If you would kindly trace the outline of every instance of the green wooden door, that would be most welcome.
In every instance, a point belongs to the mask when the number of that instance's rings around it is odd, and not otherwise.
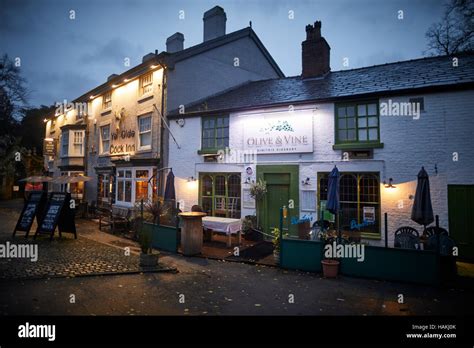
[[[267,199],[265,219],[266,220],[264,226],[267,234],[271,234],[271,231],[275,228],[280,228],[280,208],[285,205],[288,206],[289,196],[289,184],[267,184],[267,192],[266,199]],[[286,231],[285,227],[283,230]]]
[[[465,259],[474,259],[474,185],[448,185],[448,203],[449,225],[449,231],[451,236],[456,242],[459,248],[459,257]]]

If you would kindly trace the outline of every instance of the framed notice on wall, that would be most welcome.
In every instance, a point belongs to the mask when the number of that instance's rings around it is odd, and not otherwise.
[[[255,201],[250,195],[250,189],[243,189],[243,208],[255,208]]]
[[[303,190],[305,191],[301,191],[301,210],[304,211],[316,211],[316,191],[312,190]]]
[[[363,207],[363,221],[366,222],[375,222],[375,207]]]

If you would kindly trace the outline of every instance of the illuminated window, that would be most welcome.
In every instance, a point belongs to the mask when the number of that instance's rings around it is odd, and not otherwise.
[[[152,93],[153,76],[152,73],[148,73],[150,74],[144,75],[140,78],[140,96],[146,95],[147,94]]]
[[[135,168],[131,169],[119,169],[117,172],[116,185],[116,202],[131,206],[136,202],[139,202],[142,198],[145,202],[152,198],[152,189],[153,181],[151,179],[153,170],[150,168]]]
[[[105,125],[107,126],[103,126],[100,128],[101,142],[101,147],[100,152],[103,153],[108,153],[110,148],[110,125]]]
[[[232,174],[220,174],[208,173],[206,174],[201,174],[200,179],[201,186],[200,193],[200,204],[205,212],[210,216],[226,217],[233,218],[240,218],[241,214],[240,204],[241,198],[241,178],[240,174],[230,173]]]
[[[151,131],[151,115],[146,115],[148,116],[141,116],[138,118],[139,140],[139,149],[151,149],[152,132]]]
[[[105,109],[111,108],[112,104],[112,92],[110,91],[108,92],[106,92],[103,96],[103,103],[102,108]]]
[[[352,230],[351,225],[356,224],[361,225],[359,228],[361,232],[380,234],[380,190],[379,173],[341,173],[339,184],[340,204],[340,215],[339,219],[342,230]],[[324,214],[324,219],[334,218],[325,208],[328,196],[328,173],[321,173],[318,175],[319,181],[319,211]],[[363,224],[366,219],[370,220]]]

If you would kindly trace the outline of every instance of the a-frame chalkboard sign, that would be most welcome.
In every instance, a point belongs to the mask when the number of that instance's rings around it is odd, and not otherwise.
[[[33,238],[36,238],[38,234],[50,234],[50,239],[53,239],[56,228],[58,226],[59,235],[61,238],[63,232],[73,233],[77,240],[77,237],[75,223],[75,215],[74,211],[70,206],[71,197],[70,193],[62,192],[51,192],[41,220],[38,224],[38,227]]]
[[[27,239],[32,225],[35,218],[35,216],[39,225],[40,220],[41,221],[45,203],[46,199],[46,193],[42,191],[32,191],[29,195],[28,199],[25,203],[19,218],[13,232],[12,237],[15,237],[17,231],[26,232],[25,237]]]

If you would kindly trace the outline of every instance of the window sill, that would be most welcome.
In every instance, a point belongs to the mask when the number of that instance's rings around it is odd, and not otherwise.
[[[150,145],[149,147],[146,147],[140,148],[135,152],[138,153],[144,153],[151,152],[152,150]]]
[[[381,240],[381,234],[377,233],[363,232],[361,232],[361,238],[366,239],[377,240]]]
[[[337,144],[333,145],[333,149],[336,150],[346,150],[357,149],[355,150],[362,149],[379,148],[383,148],[385,144],[381,143],[343,143],[341,144]]]
[[[196,152],[200,155],[216,155],[223,149],[201,149]]]
[[[140,103],[145,101],[149,99],[151,99],[155,96],[152,95],[154,94],[150,92],[150,93],[145,94],[141,96],[137,99],[137,102]]]
[[[107,115],[111,113],[112,112],[112,108],[110,107],[106,109],[103,109],[101,112],[101,116]]]

